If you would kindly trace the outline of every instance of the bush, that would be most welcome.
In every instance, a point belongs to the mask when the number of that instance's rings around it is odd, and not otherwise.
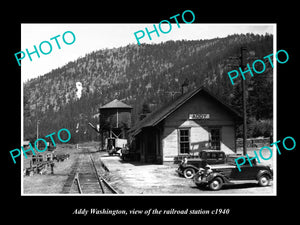
[[[247,122],[247,138],[252,138],[264,136],[262,137],[271,137],[273,133],[273,120],[271,119],[261,120],[257,120],[253,117],[254,118],[249,118],[249,120]],[[242,138],[243,136],[243,124],[239,124],[236,130],[236,137],[238,138]]]
[[[251,137],[260,137],[258,136],[268,137],[272,136],[273,130],[273,120],[269,119],[265,120],[257,120],[253,118],[251,118],[250,121],[250,123],[248,127],[248,136]]]

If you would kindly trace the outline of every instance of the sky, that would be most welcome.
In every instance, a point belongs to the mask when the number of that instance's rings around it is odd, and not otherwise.
[[[145,27],[147,27],[149,31],[153,30],[153,24],[86,24],[21,24],[21,51],[26,52],[26,48],[30,52],[34,52],[34,44],[38,50],[40,57],[35,53],[31,54],[32,61],[31,62],[27,54],[21,62],[21,70],[22,82],[35,77],[46,74],[52,70],[63,66],[69,62],[85,56],[87,54],[101,49],[110,48],[115,48],[132,44],[138,45],[137,41],[134,35],[136,31],[143,30],[146,34]],[[151,34],[152,40],[149,40],[147,34],[139,41],[142,43],[152,44],[164,42],[170,40],[191,40],[210,39],[218,37],[225,37],[234,34],[244,34],[248,33],[261,34],[269,33],[274,35],[276,31],[276,24],[198,24],[194,23],[190,24],[180,23],[180,29],[176,23],[172,23],[172,28],[169,33],[164,34],[159,31],[160,37],[157,37],[156,33]],[[73,32],[75,36],[75,40],[73,44],[68,45],[63,42],[62,37],[67,30]],[[42,54],[39,49],[40,43],[44,41],[49,41],[52,47],[52,51],[46,55]],[[41,45],[44,52],[51,50],[46,42]],[[66,42],[72,42],[72,37],[70,33],[66,33],[65,38]],[[59,50],[55,40],[49,40],[57,35],[57,40],[61,48]],[[163,24],[161,29],[166,31],[169,29],[168,24]],[[157,28],[159,24],[155,24]],[[18,57],[22,57],[19,53]],[[17,59],[16,64],[18,65]]]

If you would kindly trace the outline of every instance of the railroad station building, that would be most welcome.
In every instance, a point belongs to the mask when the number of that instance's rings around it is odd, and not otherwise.
[[[189,154],[193,155],[205,149],[221,150],[228,154],[234,154],[236,151],[236,128],[235,123],[242,118],[238,113],[203,87],[186,93],[149,115],[137,124],[130,130],[131,134],[135,141],[136,150],[140,155],[141,162],[150,163],[159,163],[172,162]]]

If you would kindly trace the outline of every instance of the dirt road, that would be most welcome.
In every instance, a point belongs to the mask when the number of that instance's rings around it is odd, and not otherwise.
[[[229,194],[244,195],[271,195],[274,193],[273,182],[271,182],[271,186],[265,187],[258,187],[257,182],[255,181],[249,181],[237,182],[233,185],[226,185],[221,190],[216,192],[205,189],[201,189],[197,188],[192,180],[179,177],[175,171],[177,168],[176,164],[164,165],[142,164],[138,162],[123,162],[118,156],[106,156],[106,154],[101,157],[102,162],[109,168],[109,182],[122,193],[127,194],[154,194],[171,195],[175,194],[200,195],[225,195]]]
[[[271,182],[271,186],[265,187],[258,187],[256,181],[242,182],[238,182],[234,185],[224,186],[220,191],[214,192],[207,189],[198,189],[192,181],[179,176],[175,171],[177,168],[177,164],[162,165],[148,164],[144,164],[137,162],[124,162],[117,156],[110,156],[105,152],[101,152],[97,151],[97,145],[93,146],[88,146],[87,144],[82,144],[78,150],[76,146],[68,145],[59,146],[56,151],[58,153],[71,154],[69,159],[59,163],[55,162],[54,174],[27,176],[23,176],[23,186],[24,194],[61,194],[64,186],[72,169],[74,163],[83,153],[82,148],[90,147],[95,163],[101,164],[101,160],[108,168],[111,172],[106,172],[105,177],[108,181],[120,194],[137,195],[141,194],[170,195],[232,195],[270,195],[275,194],[275,182]],[[24,158],[24,165],[29,164]],[[249,150],[249,156],[252,154]],[[97,167],[100,171],[100,166]]]

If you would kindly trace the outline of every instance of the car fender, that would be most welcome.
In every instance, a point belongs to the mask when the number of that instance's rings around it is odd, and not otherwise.
[[[195,171],[196,173],[199,169],[199,168],[189,164],[185,165],[182,165],[182,171],[183,171],[188,168],[193,168]]]
[[[222,179],[223,183],[227,183],[228,181],[228,180],[223,174],[216,172],[214,172],[210,174],[207,176],[207,181],[209,182],[213,180],[214,178],[219,177]]]
[[[258,180],[262,175],[267,175],[271,178],[269,179],[273,179],[273,177],[270,171],[266,170],[260,170],[257,175],[256,179]]]

